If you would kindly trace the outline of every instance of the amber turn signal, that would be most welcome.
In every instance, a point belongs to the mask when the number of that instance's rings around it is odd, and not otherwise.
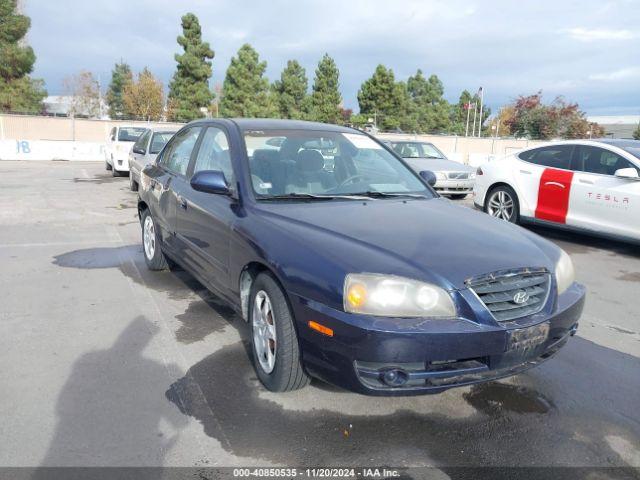
[[[333,337],[333,330],[314,321],[309,321],[308,324],[310,328],[328,336]]]

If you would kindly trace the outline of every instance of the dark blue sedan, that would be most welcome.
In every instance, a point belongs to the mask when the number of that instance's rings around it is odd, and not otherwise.
[[[195,120],[181,129],[141,175],[139,209],[145,258],[150,269],[159,271],[175,261],[235,308],[250,325],[254,364],[258,377],[270,391],[287,391],[307,386],[311,376],[368,395],[398,395],[429,393],[512,375],[539,364],[557,352],[576,331],[586,295],[583,287],[575,282],[572,262],[565,252],[532,232],[443,200],[429,185],[434,179],[430,172],[415,173],[385,145],[357,130],[324,124],[281,120]]]

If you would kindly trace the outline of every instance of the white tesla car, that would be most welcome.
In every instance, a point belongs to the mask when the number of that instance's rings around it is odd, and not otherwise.
[[[514,223],[531,222],[578,230],[623,240],[640,241],[640,141],[630,140],[604,139],[600,140],[582,140],[555,142],[517,152],[502,159],[485,164],[478,168],[474,190],[474,204],[491,215]]]

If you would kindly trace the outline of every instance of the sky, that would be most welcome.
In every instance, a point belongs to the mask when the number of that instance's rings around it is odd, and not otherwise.
[[[83,69],[94,73],[106,89],[114,63],[124,59],[136,72],[147,66],[167,86],[175,69],[174,54],[181,50],[175,39],[181,33],[180,16],[193,11],[200,19],[204,38],[214,51],[212,86],[222,83],[228,63],[243,43],[250,43],[268,64],[266,74],[271,81],[278,78],[288,59],[296,59],[305,67],[311,84],[318,60],[327,51],[337,62],[345,107],[358,111],[357,92],[362,82],[371,76],[378,63],[393,69],[397,80],[405,80],[419,68],[427,75],[436,74],[443,81],[446,99],[455,103],[464,88],[474,93],[482,85],[486,102],[494,111],[521,94],[532,94],[542,89],[544,101],[552,101],[558,94],[578,103],[589,115],[640,115],[640,0],[522,0],[518,1],[496,0],[268,0],[21,0],[24,12],[31,17],[32,25],[27,38],[37,56],[33,77],[44,78],[49,94],[64,94],[62,79]]]

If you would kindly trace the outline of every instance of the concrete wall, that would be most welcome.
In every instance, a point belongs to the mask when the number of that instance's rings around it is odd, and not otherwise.
[[[158,125],[160,122],[119,121],[84,119],[77,119],[58,117],[30,116],[22,115],[2,115],[0,117],[0,140],[43,140],[91,142],[104,142],[111,128],[116,125],[134,125],[139,126]],[[160,125],[175,126],[181,126],[177,123],[164,123]]]
[[[97,120],[15,115],[4,115],[0,116],[0,159],[26,159],[103,160],[103,154],[101,149],[110,129],[116,124],[145,126],[154,125],[178,126],[182,124],[172,123]],[[390,140],[418,140],[432,142],[451,159],[474,166],[515,151],[540,143],[524,139],[479,138],[433,135],[379,134],[378,138]]]

